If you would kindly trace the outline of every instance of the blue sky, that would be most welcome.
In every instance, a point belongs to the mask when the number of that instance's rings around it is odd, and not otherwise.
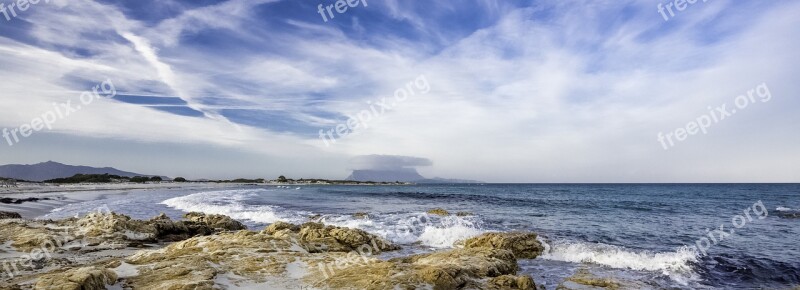
[[[325,22],[317,8],[336,3],[330,0],[302,1],[53,0],[31,6],[8,21],[0,13],[0,104],[0,127],[14,129],[53,109],[53,103],[76,102],[81,93],[106,80],[112,80],[118,95],[97,101],[12,146],[0,146],[0,163],[33,163],[49,160],[85,165],[106,166],[152,174],[197,178],[268,177],[280,176],[344,178],[349,160],[358,155],[381,154],[428,158],[434,164],[420,169],[424,175],[503,182],[694,182],[799,181],[798,95],[800,4],[796,1],[698,1],[665,22],[657,7],[670,1],[365,1]],[[758,103],[665,151],[657,139],[658,134],[670,132],[763,83],[767,84],[774,99]],[[319,138],[319,130],[329,131],[420,76],[426,77],[431,91],[411,97],[370,121],[369,126],[328,146]],[[1,1],[7,8],[13,1]]]

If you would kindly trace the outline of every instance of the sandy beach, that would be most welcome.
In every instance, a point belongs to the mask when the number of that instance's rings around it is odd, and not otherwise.
[[[111,195],[123,195],[138,191],[181,188],[202,190],[224,188],[241,184],[236,184],[204,182],[180,183],[165,182],[161,183],[147,183],[143,184],[135,183],[99,184],[81,184],[51,185],[35,183],[21,183],[16,187],[9,187],[0,188],[0,200],[6,199],[0,205],[0,211],[13,212],[19,213],[22,217],[32,219],[43,215],[54,209],[68,204],[101,199]],[[39,199],[34,201],[24,201],[29,199]]]

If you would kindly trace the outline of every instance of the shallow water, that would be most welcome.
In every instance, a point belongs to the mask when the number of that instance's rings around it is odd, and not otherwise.
[[[551,289],[579,268],[588,267],[596,272],[643,281],[656,288],[787,288],[800,283],[800,249],[795,242],[800,233],[800,219],[781,218],[778,213],[800,209],[800,184],[697,184],[675,185],[649,184],[625,185],[505,184],[474,185],[368,186],[294,186],[287,188],[272,186],[243,186],[225,190],[203,191],[185,189],[136,191],[107,199],[68,205],[44,217],[57,218],[88,212],[105,205],[108,209],[138,218],[149,218],[163,212],[176,219],[184,212],[195,211],[229,215],[256,229],[278,220],[297,223],[307,221],[309,216],[320,213],[325,223],[363,229],[406,246],[403,253],[422,252],[451,247],[455,241],[490,231],[526,230],[539,233],[549,249],[540,259],[520,261],[523,273],[532,275],[536,281]],[[438,206],[453,212],[466,211],[475,215],[465,217],[428,215],[424,212]],[[358,219],[351,216],[358,211],[370,213],[369,219]],[[722,224],[723,235],[718,232]]]

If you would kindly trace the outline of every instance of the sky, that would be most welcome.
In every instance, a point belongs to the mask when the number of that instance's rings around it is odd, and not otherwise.
[[[74,165],[107,166],[140,173],[193,178],[261,178],[290,177],[345,178],[358,156],[386,155],[388,160],[425,160],[419,171],[423,176],[503,182],[800,182],[800,81],[800,1],[697,1],[693,4],[645,0],[460,1],[354,0],[339,13],[334,0],[184,0],[44,0],[9,11],[12,0],[0,0],[6,12],[0,9],[0,124],[0,163],[30,164],[51,160]]]

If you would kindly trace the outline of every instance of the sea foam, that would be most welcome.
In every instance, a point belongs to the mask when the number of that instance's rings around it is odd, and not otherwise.
[[[197,193],[185,196],[177,197],[166,200],[161,203],[170,207],[187,212],[200,212],[208,214],[218,214],[225,215],[238,220],[246,220],[258,223],[273,223],[277,221],[299,221],[298,217],[288,214],[278,214],[280,207],[265,205],[249,205],[244,202],[247,198],[251,197],[261,190],[226,190],[224,191],[214,191]]]
[[[367,219],[361,219],[343,215],[322,217],[322,223],[345,227],[358,228],[377,235],[399,244],[407,244],[420,243],[425,246],[436,248],[452,248],[455,242],[479,235],[484,232],[478,217],[467,217],[450,216],[444,217],[419,212],[412,213],[376,214]]]
[[[698,254],[694,249],[687,247],[678,248],[673,252],[662,252],[636,251],[622,247],[598,243],[570,242],[557,242],[553,244],[545,244],[545,251],[540,258],[544,259],[577,263],[592,263],[620,269],[627,269],[660,272],[680,282],[686,282],[697,279],[691,264],[698,263]]]

